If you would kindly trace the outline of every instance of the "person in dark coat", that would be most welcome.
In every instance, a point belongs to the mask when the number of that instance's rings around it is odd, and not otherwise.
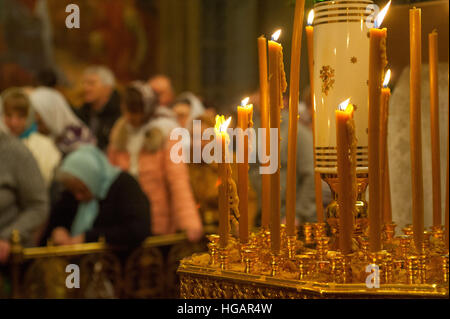
[[[151,225],[149,211],[149,202],[135,179],[130,175],[111,165],[103,153],[93,145],[85,145],[68,155],[64,160],[58,172],[58,176],[65,188],[56,202],[52,205],[49,222],[41,244],[44,244],[46,239],[51,238],[54,245],[66,245],[97,241],[103,236],[108,244],[132,248],[140,244],[150,233]]]
[[[116,121],[121,116],[120,103],[120,98],[119,94],[115,88],[115,78],[111,70],[103,66],[91,66],[85,70],[83,77],[83,86],[84,104],[77,110],[77,114],[81,119],[91,130],[97,139],[97,146],[104,151],[109,143],[109,137],[111,129]]]

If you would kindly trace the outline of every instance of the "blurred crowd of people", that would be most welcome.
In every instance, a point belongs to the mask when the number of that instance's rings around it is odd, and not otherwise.
[[[163,75],[154,76],[147,81],[133,81],[118,89],[114,74],[105,66],[92,66],[84,70],[82,81],[84,104],[79,106],[72,105],[56,87],[56,76],[49,70],[38,73],[35,87],[11,87],[1,93],[0,106],[0,263],[6,262],[10,253],[9,240],[13,230],[18,230],[24,246],[46,245],[49,241],[56,246],[96,241],[101,237],[111,244],[130,248],[140,244],[147,236],[169,234],[179,231],[185,231],[190,242],[202,239],[205,225],[214,225],[218,219],[218,184],[217,163],[174,163],[170,158],[170,149],[177,141],[170,140],[170,131],[180,126],[192,131],[193,119],[201,121],[202,130],[214,126],[214,108],[206,108],[201,98],[190,91],[176,96],[169,78]],[[298,222],[313,221],[315,217],[312,148],[312,133],[305,124],[299,127],[298,201]],[[260,177],[251,166],[250,172],[249,213],[251,226],[258,224],[260,188]],[[287,129],[282,131],[282,160],[287,149],[283,144],[287,139]],[[258,100],[254,97],[256,128],[258,125]],[[237,179],[237,170],[232,163],[233,178]]]

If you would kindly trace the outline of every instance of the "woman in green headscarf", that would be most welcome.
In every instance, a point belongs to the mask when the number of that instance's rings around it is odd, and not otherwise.
[[[64,186],[65,190],[60,197],[52,207],[48,226],[43,240],[50,238],[55,245],[64,245],[96,241],[103,235],[107,242],[116,245],[135,246],[150,235],[149,203],[136,180],[130,175],[111,165],[103,153],[93,145],[85,145],[67,156],[59,169],[58,177]]]

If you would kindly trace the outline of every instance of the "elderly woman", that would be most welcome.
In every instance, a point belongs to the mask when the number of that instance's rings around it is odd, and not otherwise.
[[[102,152],[94,146],[86,145],[68,155],[63,161],[58,173],[58,177],[64,186],[65,190],[53,206],[51,210],[50,219],[44,239],[51,238],[55,245],[64,245],[96,241],[103,235],[107,242],[114,245],[132,247],[137,245],[150,235],[150,217],[148,213],[150,209],[149,202],[136,181],[132,176],[109,164],[108,160]]]
[[[201,221],[192,192],[189,181],[189,175],[187,167],[184,163],[174,163],[170,157],[171,148],[176,141],[170,141],[167,134],[162,127],[168,125],[161,125],[163,117],[157,115],[155,95],[149,86],[140,82],[134,82],[125,89],[123,109],[124,115],[115,125],[112,131],[108,153],[109,158],[112,163],[129,172],[138,179],[141,186],[152,204],[152,229],[154,234],[169,234],[179,230],[185,230],[189,239],[193,241],[199,240],[203,233]],[[164,121],[171,121],[167,117]]]
[[[22,240],[22,244],[26,246],[32,246],[35,233],[40,226],[44,223],[48,213],[48,200],[45,185],[36,162],[29,150],[16,138],[8,135],[0,131],[0,244],[0,263],[5,262],[8,258],[10,250],[9,240],[13,230],[18,230]]]
[[[89,144],[96,144],[96,139],[88,128],[75,114],[61,93],[54,89],[43,87],[39,87],[31,92],[30,99],[35,112],[35,116],[37,124],[37,128],[40,133],[51,137],[60,151],[64,156],[77,149],[80,145]]]

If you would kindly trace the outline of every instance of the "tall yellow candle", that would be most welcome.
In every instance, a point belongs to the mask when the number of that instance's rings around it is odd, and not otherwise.
[[[304,4],[305,0],[297,0],[296,2],[294,20],[291,56],[290,82],[289,101],[289,117],[288,140],[287,184],[286,187],[286,229],[288,237],[296,235],[295,225],[296,205],[296,190],[297,176],[296,172],[297,148],[297,135],[299,90],[301,49],[302,35],[303,28],[302,27],[304,12]]]
[[[438,226],[442,225],[441,192],[440,161],[440,145],[439,122],[439,105],[438,82],[438,34],[436,30],[433,30],[433,32],[429,34],[429,66],[430,74],[429,72],[430,80],[430,113],[431,135],[432,165],[432,180],[433,202],[433,226]]]
[[[260,90],[260,104],[261,124],[261,128],[265,129],[265,135],[262,141],[262,145],[265,145],[267,154],[270,154],[270,133],[268,97],[267,53],[267,41],[264,36],[260,36],[258,40],[259,74]],[[270,194],[270,175],[266,174],[262,174],[262,195],[261,202],[262,206],[261,211],[261,226],[267,230],[269,226],[270,216],[270,205],[271,201]]]
[[[381,250],[381,195],[380,164],[380,106],[382,77],[384,69],[387,63],[386,56],[386,29],[378,29],[391,2],[379,13],[375,20],[374,28],[370,29],[369,73],[369,115],[368,130],[369,140],[368,144],[369,160],[369,247],[371,252],[376,252]]]
[[[390,90],[388,86],[391,71],[389,69],[386,73],[381,92],[380,121],[380,150],[381,192],[381,199],[383,215],[383,223],[388,224],[392,223],[392,214],[390,190],[389,161],[388,163],[388,147],[387,143],[388,131],[388,120],[389,106]]]
[[[270,118],[270,128],[276,129],[278,133],[278,141],[276,150],[271,149],[271,152],[278,152],[278,160],[280,157],[280,110],[283,106],[283,92],[285,92],[287,85],[284,70],[282,47],[277,41],[282,30],[278,30],[272,37],[272,41],[269,41],[269,73],[269,84]],[[271,249],[272,253],[276,255],[280,254],[280,243],[281,241],[280,234],[280,165],[278,161],[278,167],[276,172],[270,175],[271,208],[270,215]]]
[[[349,100],[345,100],[338,108],[335,112],[336,118],[337,163],[337,170],[339,182],[338,187],[339,230],[339,247],[343,254],[348,254],[352,252],[352,245],[353,223],[357,192],[356,185],[356,144],[355,129],[353,117],[353,106],[348,104]]]
[[[449,190],[449,149],[447,149],[447,162],[446,181],[446,189],[445,208],[445,241],[447,249],[449,249]],[[449,138],[448,136],[447,147],[449,144]]]
[[[305,28],[307,41],[308,53],[309,79],[310,77],[310,89],[312,112],[311,111],[312,119],[312,131],[315,132],[315,123],[314,88],[314,59],[313,52],[314,54],[313,35],[313,29],[312,25],[314,17],[314,10],[310,10],[307,21],[307,25]],[[315,172],[314,176],[315,192],[316,212],[317,220],[320,224],[324,222],[323,204],[322,189],[322,183],[320,173]],[[313,156],[314,164],[316,163],[315,140],[315,134],[313,134]]]
[[[421,35],[421,9],[414,8],[409,10],[410,28],[410,146],[411,162],[412,184],[412,205],[413,223],[414,241],[416,249],[420,251],[422,247],[424,224],[424,206],[423,183],[422,160],[421,127]]]
[[[219,186],[219,246],[222,248],[226,248],[228,244],[228,240],[230,228],[229,219],[230,214],[229,195],[229,187],[228,182],[231,175],[231,168],[229,163],[226,163],[226,159],[227,145],[229,137],[226,131],[231,120],[231,117],[226,120],[223,115],[221,116],[217,115],[215,126],[216,142],[221,146],[221,158],[218,164]]]
[[[240,215],[239,220],[239,233],[240,243],[244,244],[248,243],[249,233],[248,208],[248,192],[249,188],[248,173],[249,168],[248,163],[249,148],[248,147],[248,136],[245,132],[252,124],[253,105],[247,104],[249,99],[247,98],[242,101],[240,106],[237,107],[238,115],[238,126],[242,131],[241,136],[239,136],[240,142],[238,150],[239,153],[243,152],[243,163],[238,162],[238,183],[237,188],[239,200],[239,211]]]

